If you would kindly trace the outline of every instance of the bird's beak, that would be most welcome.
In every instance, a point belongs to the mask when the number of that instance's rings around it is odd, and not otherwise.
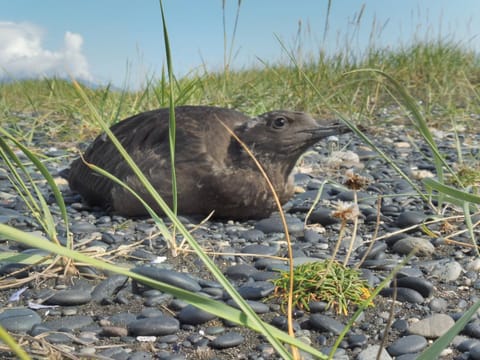
[[[306,132],[311,134],[313,138],[317,139],[321,139],[332,135],[336,135],[346,133],[352,131],[349,127],[342,123],[338,122],[332,122],[327,125],[317,124],[320,126],[310,129],[304,130],[301,132]]]

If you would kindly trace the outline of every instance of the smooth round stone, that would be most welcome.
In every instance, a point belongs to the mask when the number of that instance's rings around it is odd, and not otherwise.
[[[268,305],[259,301],[247,300],[247,302],[251,308],[252,308],[255,313],[260,314],[268,313],[270,309]],[[233,299],[228,299],[227,304],[238,309],[241,309]]]
[[[307,242],[316,244],[317,243],[321,242],[323,238],[322,237],[317,231],[310,229],[305,229],[304,234],[304,238]]]
[[[423,212],[417,211],[405,211],[399,215],[396,221],[396,226],[397,226],[403,229],[412,226],[417,225],[423,222],[427,217]]]
[[[73,289],[71,290],[62,290],[57,292],[51,297],[46,300],[45,304],[51,305],[68,306],[73,306],[80,305],[88,303],[92,300],[91,296],[91,292],[85,289]]]
[[[480,360],[480,344],[479,344],[472,347],[469,352],[469,358],[467,359],[476,360]]]
[[[242,286],[238,289],[239,294],[245,299],[252,300],[258,300],[263,298],[271,294],[275,289],[274,283],[267,281],[255,281],[257,282],[248,283]]]
[[[27,332],[31,330],[33,326],[41,323],[41,317],[34,311],[30,309],[26,308],[17,308],[15,309],[7,309],[0,313],[0,325],[7,330],[15,333],[20,332]]]
[[[240,250],[241,253],[248,254],[269,255],[276,255],[279,249],[279,247],[270,246],[255,244],[251,244],[253,245],[248,245],[244,247]]]
[[[239,233],[238,236],[244,239],[249,242],[255,242],[263,240],[265,238],[265,234],[261,231],[257,229],[248,229],[250,230],[246,230]]]
[[[399,356],[405,354],[412,353],[416,353],[422,351],[427,345],[427,341],[424,337],[417,335],[409,335],[401,338],[397,340],[389,346],[387,348],[388,353],[392,356]]]
[[[340,334],[344,330],[344,325],[338,321],[328,316],[320,314],[313,314],[310,316],[309,323],[312,329],[324,332],[331,332],[336,335]]]
[[[324,311],[327,309],[328,303],[321,301],[312,301],[310,302],[309,303],[309,309],[311,313],[323,312]]]
[[[372,247],[368,253],[366,259],[375,259],[379,256],[384,254],[386,249],[387,249],[387,244],[384,242],[376,242]],[[358,253],[357,258],[362,259],[365,255],[367,253],[369,245],[366,246],[362,246],[362,247],[358,249]]]
[[[174,343],[178,341],[179,337],[175,334],[171,334],[167,335],[161,336],[157,338],[157,341],[163,343]]]
[[[242,264],[234,265],[227,268],[225,272],[225,273],[230,279],[237,280],[246,280],[252,274],[257,272],[258,270],[253,266],[249,264],[244,263]]]
[[[134,272],[161,282],[163,282],[189,291],[196,292],[201,290],[201,286],[192,278],[188,275],[171,270],[157,268],[149,266],[140,266],[131,270]]]
[[[144,351],[135,351],[128,356],[128,360],[149,360],[153,359],[153,355],[151,353]]]
[[[219,349],[224,349],[234,347],[239,345],[243,343],[244,341],[244,337],[240,334],[236,332],[229,332],[229,333],[219,336],[213,340],[210,344],[212,348]]]
[[[29,272],[28,268],[30,265],[18,263],[8,263],[0,267],[0,276],[9,276],[9,275],[14,277],[17,279],[25,278],[29,276]]]
[[[464,327],[463,333],[469,336],[476,338],[476,339],[480,339],[480,323],[476,321],[474,321],[469,323]]]
[[[378,345],[373,345],[369,346],[360,352],[357,357],[357,360],[368,360],[377,359],[377,355],[379,351],[380,346]],[[392,360],[392,358],[388,353],[385,348],[382,348],[379,360]]]
[[[432,296],[434,288],[433,284],[427,280],[423,278],[413,277],[401,277],[391,282],[391,287],[398,286],[396,287],[401,287],[413,289],[419,292],[423,297],[427,298]]]
[[[347,340],[349,348],[362,347],[364,347],[367,343],[368,339],[367,338],[364,334],[352,334],[354,335],[350,335]]]
[[[162,315],[162,316],[151,317],[139,319],[135,320],[128,324],[127,328],[129,333],[133,336],[160,336],[165,335],[172,334],[176,333],[179,329],[179,321],[171,316]]]
[[[423,303],[425,300],[423,296],[417,291],[412,289],[406,288],[396,287],[398,288],[385,288],[380,291],[380,295],[393,298],[396,289],[396,300],[401,302],[418,303]]]
[[[427,239],[415,237],[406,237],[399,240],[393,245],[392,250],[397,253],[401,255],[406,255],[415,250],[415,256],[427,256],[431,255],[435,252],[435,248],[433,244]]]
[[[214,319],[218,316],[214,315],[203,310],[197,308],[192,305],[187,305],[178,313],[177,317],[182,324],[195,325],[199,325]]]
[[[109,317],[108,320],[113,326],[123,326],[127,325],[131,322],[136,320],[137,318],[135,314],[124,312],[125,313],[121,313],[115,314]]]
[[[259,221],[255,224],[255,228],[267,234],[270,233],[283,233],[284,231],[283,224],[279,215],[274,215],[269,218],[263,219]],[[299,233],[303,232],[304,228],[304,224],[301,220],[296,217],[286,215],[286,220],[289,232],[290,233]]]
[[[449,316],[445,314],[434,314],[434,315],[411,324],[408,329],[409,334],[419,335],[431,339],[435,339],[441,336],[447,332],[456,322]]]
[[[47,327],[51,330],[57,331],[60,329],[68,329],[73,330],[82,328],[92,324],[93,320],[91,316],[81,315],[76,315],[74,316],[68,316],[53,320],[47,321],[42,323],[43,326]]]
[[[279,272],[271,271],[256,271],[258,272],[252,274],[251,277],[253,280],[258,281],[269,281],[274,280],[280,277],[280,273]]]
[[[100,302],[105,299],[109,299],[113,297],[121,288],[125,286],[128,280],[128,276],[116,274],[111,276],[101,282],[97,285],[96,285],[91,294],[92,300],[98,302]]]
[[[480,341],[476,339],[471,339],[467,338],[467,339],[462,341],[457,345],[457,349],[462,352],[472,351],[471,350],[472,348],[478,346],[480,351]]]
[[[463,270],[462,266],[456,261],[450,261],[446,263],[440,263],[435,266],[434,267],[431,272],[430,275],[437,278],[441,281],[446,282],[452,282],[457,280],[461,274]]]
[[[448,306],[448,302],[445,299],[441,298],[434,298],[430,301],[429,306],[429,308],[434,312],[443,313],[447,310]]]
[[[70,231],[75,234],[90,233],[94,232],[98,230],[96,226],[93,224],[86,222],[74,222],[70,227]]]
[[[61,332],[53,332],[55,333],[51,333],[44,338],[50,343],[55,344],[67,344],[72,342],[72,338],[68,334]]]
[[[332,216],[332,209],[322,207],[318,207],[311,213],[309,219],[309,223],[317,223],[323,225],[321,226],[326,226],[334,224],[339,223],[339,219]]]

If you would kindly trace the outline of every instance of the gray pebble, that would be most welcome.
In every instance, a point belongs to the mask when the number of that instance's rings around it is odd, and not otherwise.
[[[255,313],[259,314],[263,314],[269,312],[269,310],[270,310],[268,305],[262,302],[250,300],[247,300],[247,302],[252,309],[253,309]],[[231,306],[239,309],[240,308],[237,304],[233,299],[228,299],[227,304]]]
[[[128,276],[116,274],[111,276],[101,282],[97,285],[95,287],[91,294],[92,300],[97,302],[101,302],[102,300],[111,298],[116,293],[125,285],[128,280]]]
[[[249,283],[242,286],[238,289],[239,294],[245,299],[252,300],[258,300],[263,298],[269,295],[274,291],[275,287],[273,283],[268,281],[257,281]]]
[[[62,290],[57,292],[51,297],[46,300],[44,304],[52,305],[69,306],[73,306],[85,304],[89,303],[91,300],[91,292],[85,289],[73,289],[69,290]]]
[[[238,233],[238,236],[245,239],[246,241],[251,242],[255,242],[263,240],[265,238],[265,234],[261,231],[257,229],[249,229],[251,230],[246,230]]]
[[[477,344],[470,349],[469,354],[469,360],[480,360],[480,344]]]
[[[409,336],[402,337],[397,340],[389,346],[387,348],[388,353],[392,356],[399,356],[405,354],[411,353],[415,353],[423,350],[427,345],[427,341],[424,337],[417,335],[407,335]]]
[[[309,219],[308,218],[309,223],[315,223],[323,225],[321,226],[326,226],[334,224],[339,223],[339,219],[332,216],[332,209],[328,208],[320,207],[318,207],[311,213]]]
[[[93,224],[86,222],[74,222],[70,227],[70,231],[73,233],[77,234],[90,233],[94,232],[98,230],[96,226]]]
[[[423,296],[417,291],[413,289],[397,287],[398,288],[385,288],[380,291],[380,295],[387,297],[393,297],[396,290],[396,300],[401,302],[418,303],[423,303],[425,300]]]
[[[257,268],[249,264],[237,264],[239,265],[234,265],[227,268],[225,272],[225,273],[230,279],[237,280],[246,280],[252,274],[258,272]]]
[[[215,348],[216,349],[222,349],[234,347],[239,345],[243,343],[244,341],[244,337],[240,334],[236,332],[230,332],[228,333],[220,336],[214,339],[211,343],[211,347]]]
[[[320,314],[312,314],[309,319],[309,323],[312,328],[320,331],[331,332],[336,335],[340,334],[344,330],[344,325],[338,321],[328,316]]]
[[[171,316],[163,315],[162,316],[150,317],[138,319],[129,323],[127,327],[129,333],[133,336],[158,336],[172,334],[176,333],[179,329],[179,321]]]
[[[93,320],[91,316],[83,315],[76,315],[74,316],[68,316],[61,318],[43,322],[42,325],[56,331],[60,329],[64,328],[72,330],[79,329],[87,326],[93,323]]]
[[[197,308],[192,305],[187,305],[178,313],[177,317],[182,324],[197,325],[207,322],[216,318],[216,315],[207,312]]]
[[[263,219],[259,221],[255,224],[255,228],[267,234],[270,233],[283,233],[284,231],[283,225],[280,217],[277,213],[269,218]],[[287,215],[286,220],[289,232],[294,234],[295,233],[299,233],[303,232],[304,228],[304,224],[299,218]]]
[[[396,221],[396,225],[401,228],[405,228],[422,223],[426,218],[426,216],[423,212],[417,211],[405,211],[399,215]]]
[[[431,272],[430,275],[437,278],[441,281],[446,282],[452,282],[457,280],[461,274],[463,270],[462,266],[456,261],[450,261],[446,263],[442,262],[435,266],[434,267]]]
[[[427,239],[416,237],[406,237],[399,240],[393,245],[392,250],[397,253],[401,255],[406,255],[415,250],[415,256],[427,256],[432,255],[435,251],[434,245]]]
[[[408,329],[408,333],[422,336],[426,338],[432,339],[436,339],[444,334],[454,325],[455,321],[449,316],[445,314],[434,314],[434,315],[411,324]]]
[[[201,290],[201,286],[192,278],[186,274],[177,272],[172,270],[162,269],[154,267],[148,266],[140,266],[132,269],[133,272],[137,273],[168,284],[184,289],[189,291],[196,292]]]
[[[34,325],[41,323],[41,317],[34,311],[30,309],[26,308],[17,308],[13,309],[7,309],[0,313],[0,325],[8,331],[15,332],[15,333],[19,332],[21,333],[30,331]]]
[[[415,277],[402,277],[395,280],[397,281],[392,281],[391,286],[394,287],[394,286],[408,288],[413,289],[419,292],[423,297],[427,298],[432,296],[434,288],[432,283],[427,280],[423,278]]]
[[[370,360],[374,359],[385,360],[392,360],[392,358],[388,353],[385,348],[382,348],[381,353],[380,351],[380,356],[378,359],[377,357],[380,347],[379,345],[370,345],[365,349],[360,352],[357,357],[357,360]]]
[[[244,247],[239,251],[242,253],[248,254],[269,255],[276,255],[279,249],[279,247],[269,246],[257,244],[251,244],[253,245],[248,245]]]

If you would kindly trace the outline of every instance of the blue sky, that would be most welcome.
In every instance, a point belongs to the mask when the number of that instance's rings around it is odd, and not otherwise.
[[[60,0],[3,0],[0,16],[0,78],[14,78],[70,74],[78,78],[98,83],[112,82],[115,86],[137,88],[148,74],[159,74],[165,59],[161,18],[158,0],[84,0],[80,1]],[[269,62],[287,61],[276,35],[291,49],[295,46],[300,22],[302,31],[301,42],[304,53],[317,54],[321,48],[331,55],[347,46],[358,54],[366,51],[373,36],[375,45],[381,47],[394,47],[400,44],[407,45],[415,38],[419,39],[443,37],[457,41],[480,52],[480,0],[332,0],[328,29],[325,34],[327,0],[242,0],[238,26],[233,51],[232,67],[262,66],[262,61]],[[202,71],[204,65],[209,71],[222,69],[224,58],[224,47],[221,0],[165,0],[164,5],[172,49],[175,73],[180,76],[192,71]],[[231,36],[237,8],[238,0],[226,0],[227,35]],[[363,6],[364,10],[359,25],[355,23]]]

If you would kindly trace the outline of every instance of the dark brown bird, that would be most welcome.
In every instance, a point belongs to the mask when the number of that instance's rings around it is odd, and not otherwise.
[[[208,215],[212,210],[216,218],[247,219],[268,217],[276,208],[275,202],[267,183],[249,155],[224,127],[219,120],[229,127],[251,150],[262,165],[272,182],[283,205],[293,194],[292,170],[300,156],[311,146],[324,137],[348,130],[345,126],[327,122],[320,124],[302,112],[273,111],[251,118],[237,111],[209,106],[180,106],[175,109],[176,121],[176,141],[175,162],[178,196],[178,213],[185,215]],[[172,194],[168,131],[169,109],[159,109],[136,115],[114,125],[110,128],[165,201],[171,206]],[[105,207],[114,213],[130,216],[140,216],[148,214],[140,202],[126,190],[105,177],[89,169],[80,158],[72,163],[69,175],[70,187],[81,194],[88,203]],[[97,137],[84,154],[84,159],[104,169],[124,181],[146,200],[157,211],[161,211],[109,139],[104,133]]]

